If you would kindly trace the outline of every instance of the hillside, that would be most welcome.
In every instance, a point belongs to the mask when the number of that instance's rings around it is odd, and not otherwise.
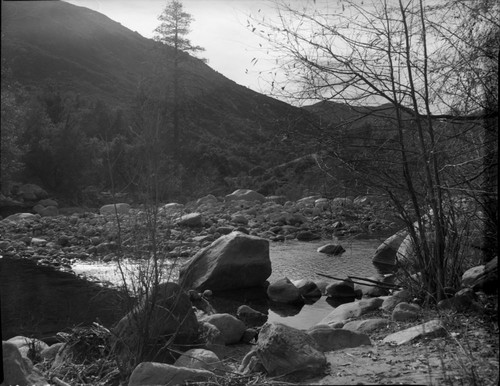
[[[60,1],[22,2],[2,2],[2,64],[11,69],[13,79],[24,85],[39,87],[49,84],[64,92],[69,91],[105,101],[110,104],[126,108],[133,102],[140,84],[154,83],[161,78],[168,79],[172,71],[172,49],[155,42],[127,29],[120,24],[97,12]],[[186,111],[195,111],[194,117],[191,113],[191,125],[204,124],[203,135],[207,132],[217,137],[266,141],[277,131],[276,123],[287,118],[291,120],[301,119],[304,112],[287,104],[252,91],[226,78],[198,59],[187,55],[182,62],[183,78],[183,103],[187,106]]]
[[[112,109],[121,109],[129,120],[139,91],[165,98],[165,90],[171,89],[173,66],[171,49],[128,29],[98,12],[59,1],[16,2],[2,2],[2,80],[24,87],[34,93],[49,88],[64,96],[70,94],[93,101],[101,101]],[[221,177],[232,177],[256,167],[267,168],[284,163],[314,151],[311,147],[315,135],[317,124],[314,114],[258,93],[237,84],[212,69],[201,60],[186,54],[181,63],[182,98],[179,103],[183,133],[182,141],[188,151],[211,153],[208,158],[216,157]],[[172,110],[172,97],[167,95],[165,111]],[[190,154],[190,167],[199,167],[200,162],[193,162],[194,156]]]

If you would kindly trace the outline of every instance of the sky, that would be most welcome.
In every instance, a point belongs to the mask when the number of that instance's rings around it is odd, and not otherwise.
[[[271,67],[266,62],[266,42],[253,33],[247,26],[247,20],[250,15],[272,12],[272,3],[266,0],[182,0],[184,9],[193,16],[194,20],[191,26],[191,32],[188,37],[194,45],[198,45],[206,49],[199,56],[208,59],[208,65],[228,78],[241,85],[245,86],[262,93],[269,93],[270,88],[259,72],[266,72]],[[159,24],[158,18],[167,4],[167,0],[63,0],[69,3],[91,9],[100,12],[115,21],[147,38],[153,38],[154,30]],[[259,58],[258,63],[252,63],[252,58]]]

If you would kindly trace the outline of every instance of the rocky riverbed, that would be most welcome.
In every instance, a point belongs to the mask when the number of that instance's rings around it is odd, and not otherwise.
[[[285,381],[306,384],[413,383],[470,384],[471,377],[479,378],[486,384],[493,384],[498,373],[498,327],[496,315],[496,291],[480,282],[486,273],[489,281],[497,269],[490,264],[464,275],[463,290],[436,309],[421,309],[407,293],[389,285],[378,287],[379,293],[344,280],[329,280],[324,287],[318,283],[275,281],[267,288],[267,295],[276,302],[303,301],[317,290],[320,297],[343,296],[350,299],[341,302],[316,325],[304,331],[270,321],[256,309],[237,310],[236,315],[215,313],[210,304],[212,299],[210,279],[200,279],[196,273],[185,274],[183,281],[192,289],[181,304],[195,306],[180,309],[168,302],[169,294],[181,294],[174,283],[163,286],[165,303],[161,308],[173,310],[190,323],[158,325],[162,335],[172,331],[199,350],[177,355],[159,360],[158,351],[152,351],[154,361],[146,361],[133,369],[128,385],[182,383],[186,380],[212,381],[216,384],[281,383]],[[252,249],[256,241],[264,256],[266,248],[259,240],[274,243],[290,240],[324,240],[334,254],[344,238],[376,233],[394,233],[399,227],[393,222],[388,204],[378,197],[341,198],[329,200],[319,197],[308,197],[295,202],[286,201],[283,197],[264,197],[253,191],[239,190],[221,200],[209,195],[186,205],[171,203],[160,206],[157,211],[145,206],[134,207],[124,203],[102,207],[97,211],[49,211],[62,215],[18,214],[0,221],[0,250],[5,259],[24,259],[69,272],[76,263],[84,261],[114,262],[121,259],[148,262],[157,254],[168,259],[197,260],[224,255],[218,246],[229,247],[240,238],[250,243],[244,250]],[[22,363],[8,374],[26,384],[54,384],[109,385],[123,382],[118,370],[126,367],[130,357],[117,343],[129,342],[132,347],[137,329],[131,316],[124,316],[117,326],[107,328],[98,324],[72,330],[61,342],[49,346],[42,341],[17,337],[3,344],[4,364]]]

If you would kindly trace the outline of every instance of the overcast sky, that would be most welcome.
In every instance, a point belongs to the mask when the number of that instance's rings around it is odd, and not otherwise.
[[[193,44],[202,46],[207,50],[199,55],[208,59],[208,65],[228,78],[238,83],[259,92],[266,93],[269,89],[259,73],[270,68],[270,64],[265,61],[265,42],[250,31],[247,27],[247,17],[259,13],[270,13],[273,9],[272,4],[267,0],[182,0],[185,10],[195,18],[191,26],[192,31],[188,36]],[[63,0],[72,4],[92,9],[105,15],[147,38],[153,38],[153,31],[159,24],[157,18],[166,6],[168,0]],[[251,63],[255,56],[261,58],[256,65]],[[306,2],[309,0],[294,0]]]

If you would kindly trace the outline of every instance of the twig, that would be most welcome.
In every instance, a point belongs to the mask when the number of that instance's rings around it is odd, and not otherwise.
[[[352,278],[355,279],[369,282],[381,285],[381,286],[385,286],[397,288],[401,288],[401,286],[396,284],[390,283],[386,283],[371,279],[358,277],[354,276],[348,276],[348,278]]]
[[[398,285],[385,283],[373,281],[373,282],[380,283],[376,285],[372,284],[364,283],[352,280],[349,276],[350,281],[354,283],[354,284],[358,284],[371,287],[378,287],[387,289],[391,289],[402,288]],[[345,281],[345,279],[339,278],[324,274],[318,273],[316,273],[317,275],[337,280],[344,281]],[[364,279],[360,279],[363,280],[371,281],[372,280]]]
[[[58,386],[69,386],[71,385],[63,381],[56,377],[53,377],[52,380],[53,383]]]

